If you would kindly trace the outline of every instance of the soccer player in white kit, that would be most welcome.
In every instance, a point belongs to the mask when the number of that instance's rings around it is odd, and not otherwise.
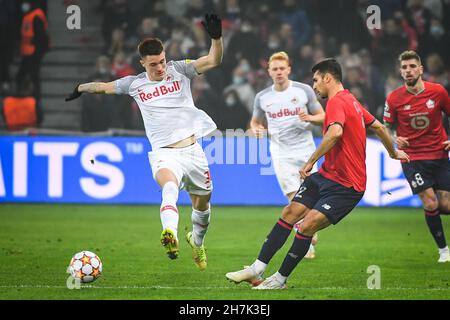
[[[210,221],[210,198],[213,187],[207,160],[203,151],[197,140],[215,130],[217,124],[203,111],[198,109],[194,104],[190,88],[190,82],[193,77],[219,65],[222,61],[223,51],[221,19],[215,15],[206,15],[202,24],[212,40],[209,54],[194,60],[171,61],[167,62],[162,42],[156,38],[150,38],[142,41],[138,47],[144,72],[136,76],[129,76],[107,83],[90,83],[78,85],[66,101],[78,98],[83,92],[111,94],[127,94],[134,98],[138,105],[142,115],[146,133],[152,147],[149,158],[154,178],[162,190],[162,200],[160,208],[160,215],[162,226],[161,242],[169,258],[176,259],[179,254],[179,247],[177,230],[179,220],[177,202],[180,189],[184,189],[189,193],[192,203],[192,217],[193,231],[186,234],[186,239],[192,248],[194,262],[201,271],[208,265],[203,241]]]
[[[253,115],[251,121],[250,126],[257,137],[263,136],[267,127],[270,138],[270,149],[274,170],[281,189],[290,202],[298,190],[302,182],[299,171],[305,164],[315,149],[312,131],[312,125],[322,125],[325,115],[324,111],[313,90],[309,85],[289,80],[291,69],[288,55],[284,52],[277,52],[270,57],[268,72],[274,84],[258,93],[255,98]],[[316,234],[309,250],[305,258],[315,258],[314,246],[317,240]],[[315,167],[313,171],[318,171]]]

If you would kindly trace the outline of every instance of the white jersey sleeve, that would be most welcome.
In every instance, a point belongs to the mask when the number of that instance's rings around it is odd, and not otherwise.
[[[131,84],[139,77],[137,76],[127,76],[116,80],[115,83],[115,93],[121,95],[125,94],[128,95],[129,95],[130,89],[129,91]]]
[[[260,121],[264,120],[266,116],[265,112],[262,107],[261,102],[261,96],[266,93],[271,91],[271,88],[266,88],[260,92],[255,96],[253,108],[253,117],[259,120]]]
[[[175,70],[179,73],[185,76],[190,79],[199,74],[196,70],[192,62],[195,60],[184,59],[186,60],[172,61],[172,64]]]
[[[321,105],[317,99],[316,95],[312,88],[308,85],[303,83],[295,82],[292,83],[293,87],[297,87],[303,89],[306,94],[308,101],[306,104],[307,109],[309,114],[313,114],[316,113],[322,109]]]

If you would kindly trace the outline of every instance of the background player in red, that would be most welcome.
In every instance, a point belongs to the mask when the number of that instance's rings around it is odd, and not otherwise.
[[[285,207],[280,218],[266,239],[256,260],[251,266],[239,271],[227,273],[226,278],[237,283],[244,281],[250,282],[255,285],[254,289],[284,289],[287,278],[307,253],[314,233],[340,221],[357,205],[364,194],[366,183],[366,167],[365,163],[366,153],[366,127],[370,127],[381,140],[388,151],[391,158],[408,161],[407,153],[395,149],[388,130],[366,110],[361,105],[351,93],[343,88],[341,66],[333,59],[325,59],[317,64],[312,68],[314,85],[313,89],[321,96],[328,99],[324,124],[324,135],[321,143],[300,171],[301,177],[305,179],[290,204]],[[295,236],[294,241],[285,258],[279,270],[274,274],[261,282],[262,275],[273,256],[285,243],[295,223],[304,218]],[[310,174],[314,164],[325,154],[325,160],[319,172]]]
[[[428,227],[439,249],[439,262],[450,262],[450,253],[446,242],[440,214],[450,214],[450,167],[448,159],[448,152],[450,148],[450,144],[442,122],[442,112],[450,116],[450,100],[449,95],[445,88],[439,84],[423,81],[422,77],[423,69],[419,55],[413,51],[405,51],[399,56],[401,77],[404,79],[405,85],[393,91],[387,98],[384,116],[384,121],[389,128],[396,132],[395,140],[399,148],[405,151],[411,158],[411,163],[402,163],[403,171],[411,187],[413,194],[418,194],[422,202]]]

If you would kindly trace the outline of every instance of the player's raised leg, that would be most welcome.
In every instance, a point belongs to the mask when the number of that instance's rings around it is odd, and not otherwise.
[[[283,246],[290,234],[293,227],[293,224],[303,218],[309,210],[306,206],[297,202],[292,202],[283,209],[281,217],[274,226],[264,242],[261,249],[258,257],[252,265],[239,271],[226,273],[226,278],[231,281],[238,283],[245,281],[257,286],[261,281],[262,276],[268,264],[277,251]]]
[[[164,247],[169,258],[171,259],[175,259],[179,256],[179,251],[178,234],[177,236],[179,217],[176,203],[178,199],[179,191],[179,185],[178,180],[173,172],[167,168],[161,168],[155,175],[156,182],[161,186],[162,192],[162,200],[160,208],[160,216],[163,230],[161,234],[161,243]]]
[[[450,261],[450,256],[449,249],[447,245],[441,219],[439,202],[435,192],[434,192],[433,188],[428,188],[418,194],[423,204],[425,215],[425,219],[430,232],[435,242],[438,247],[440,257],[438,261],[439,263]]]
[[[204,245],[204,239],[207,232],[210,221],[211,209],[210,203],[211,193],[203,195],[190,194],[191,199],[193,207],[192,212],[191,218],[193,227],[193,231],[186,233],[186,239],[188,243],[192,249],[193,258],[194,262],[201,271],[205,270],[207,266],[207,260],[206,251]]]

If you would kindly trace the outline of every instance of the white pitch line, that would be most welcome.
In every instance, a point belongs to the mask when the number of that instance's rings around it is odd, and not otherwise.
[[[234,290],[238,287],[180,287],[158,286],[102,286],[86,285],[82,285],[81,288],[88,289],[147,289],[178,290]],[[18,289],[22,288],[29,289],[69,289],[65,286],[45,285],[0,285],[0,288],[5,289]],[[313,288],[309,287],[288,287],[289,291],[296,290],[324,290],[331,291],[354,290],[369,290],[369,289],[361,287],[357,288],[353,287],[317,287]],[[376,292],[376,291],[391,290],[395,291],[404,290],[413,290],[436,291],[446,291],[450,290],[450,288],[422,288],[418,287],[416,288],[390,287],[382,288],[378,290],[370,290]],[[246,287],[242,286],[240,288],[244,289]]]

